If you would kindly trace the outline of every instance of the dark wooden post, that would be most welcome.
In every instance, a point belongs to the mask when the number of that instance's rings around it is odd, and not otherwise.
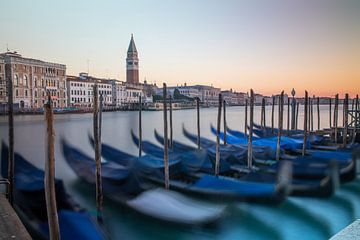
[[[358,115],[359,107],[359,97],[360,96],[356,95],[355,107],[355,111],[354,126],[354,131],[353,136],[352,143],[355,143],[357,133],[357,129],[358,125],[357,125],[359,121],[359,113]]]
[[[200,139],[200,98],[198,97],[196,98],[197,114],[197,144],[199,150],[201,146]]]
[[[139,147],[138,145],[139,151],[139,157],[143,156],[142,155],[142,97],[140,93],[139,98],[139,121],[138,119],[139,125]]]
[[[296,111],[295,126],[296,131],[298,128],[298,122],[299,112],[299,108],[300,102],[297,102],[296,105]]]
[[[48,101],[45,105],[45,111],[46,133],[46,137],[45,141],[47,146],[46,149],[45,174],[44,179],[45,193],[46,207],[48,219],[49,235],[51,240],[56,240],[60,239],[60,234],[58,217],[57,210],[56,196],[55,183],[55,165],[54,146],[55,136],[53,123],[54,121],[52,105],[50,94],[48,96]]]
[[[295,122],[296,112],[296,104],[295,97],[294,97],[296,93],[294,87],[291,92],[292,97],[292,101],[291,106],[292,106],[291,121],[291,129],[293,130],[295,129],[295,125],[296,121]]]
[[[249,115],[250,113],[249,119],[250,125],[249,129],[248,144],[248,153],[247,164],[249,169],[253,168],[252,167],[253,151],[252,144],[253,126],[254,105],[254,93],[252,89],[250,91],[250,101],[249,105],[250,109]]]
[[[320,130],[320,97],[317,97],[317,118],[318,126],[318,130]]]
[[[307,122],[308,114],[308,93],[309,92],[305,91],[305,97],[304,114],[304,137],[303,144],[302,155],[303,157],[306,153],[307,137],[307,131],[308,123],[307,125],[308,121]]]
[[[169,140],[170,149],[173,149],[173,125],[172,110],[172,98],[170,94],[169,99],[169,121],[170,127],[169,125],[170,129],[170,142]]]
[[[8,191],[9,195],[8,196],[9,202],[13,207],[14,195],[14,120],[13,99],[13,87],[12,70],[10,65],[9,64],[6,68],[7,75],[8,81],[7,79],[8,89],[8,120],[9,124],[8,133],[9,148],[8,163],[8,180],[10,184],[9,185]]]
[[[264,110],[265,102],[265,98],[262,98],[261,109],[261,119],[260,124],[263,131],[265,131],[264,116]]]
[[[290,135],[290,99],[288,96],[287,107],[287,134]]]
[[[248,118],[247,116],[248,112],[248,99],[246,99],[245,102],[245,122],[244,127],[245,139],[247,135],[247,130],[248,120],[247,122]]]
[[[311,125],[311,130],[313,133],[314,127],[314,123],[313,125],[314,121],[314,116],[313,112],[314,98],[316,97],[312,96],[314,97],[310,99],[310,104],[311,118],[311,123],[310,121]]]
[[[216,143],[216,153],[215,170],[215,175],[218,176],[220,168],[220,135],[221,117],[222,100],[222,96],[223,95],[219,94],[219,102],[218,111],[217,126]]]
[[[331,96],[329,99],[329,127],[331,130],[332,126],[332,109],[331,100]]]
[[[166,83],[163,83],[163,106],[164,134],[164,160],[165,184],[165,188],[168,189],[169,189],[169,169],[168,150],[168,136],[167,117],[167,92]]]
[[[283,111],[284,95],[284,91],[282,91],[279,97],[279,102],[278,100],[279,105],[278,110],[278,126],[277,141],[276,156],[276,160],[279,161],[280,159],[280,153],[281,147],[280,149],[281,139],[281,135],[283,123]]]
[[[343,147],[345,148],[347,144],[348,127],[348,114],[349,100],[349,96],[346,92],[344,102],[344,121],[343,138]]]
[[[226,100],[223,100],[223,119],[224,135],[224,145],[227,145],[227,132],[226,127],[227,129],[226,114]]]
[[[339,95],[337,94],[335,95],[334,112],[334,117],[333,121],[334,121],[333,125],[334,127],[334,140],[336,144],[338,141],[337,136],[338,138],[338,109],[339,99]]]
[[[93,119],[94,135],[95,157],[96,169],[95,169],[96,191],[97,218],[98,222],[102,223],[103,217],[102,219],[102,214],[103,196],[102,189],[101,168],[101,148],[100,135],[101,133],[99,129],[101,127],[99,123],[100,123],[99,112],[99,95],[98,86],[96,82],[93,87],[93,92],[94,96],[93,107],[94,108],[93,113]]]
[[[274,133],[274,110],[275,100],[275,96],[272,96],[272,108],[271,123],[272,133]]]

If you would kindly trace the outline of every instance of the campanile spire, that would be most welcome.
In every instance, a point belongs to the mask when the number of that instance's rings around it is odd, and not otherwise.
[[[131,38],[127,53],[126,64],[126,68],[127,72],[126,81],[127,83],[138,84],[139,82],[139,63],[138,54],[134,40],[133,35],[134,34],[131,34]]]

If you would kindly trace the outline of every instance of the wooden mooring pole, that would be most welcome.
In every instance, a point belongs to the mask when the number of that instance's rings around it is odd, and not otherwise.
[[[200,99],[198,96],[196,99],[197,115],[197,144],[199,150],[201,146],[200,139]]]
[[[14,120],[13,99],[13,84],[11,67],[10,67],[5,70],[9,71],[7,85],[8,83],[8,122],[9,126],[8,131],[9,151],[8,160],[8,179],[9,183],[8,194],[9,203],[13,206],[14,198]]]
[[[217,126],[216,143],[216,151],[215,168],[215,175],[218,176],[220,168],[220,135],[221,117],[222,100],[222,96],[223,95],[219,94],[219,101],[217,122]]]
[[[272,133],[274,133],[274,112],[275,100],[275,96],[272,96],[272,110],[271,121],[271,125]]]
[[[48,219],[49,235],[51,240],[56,240],[60,239],[60,233],[58,216],[57,211],[56,193],[55,186],[55,166],[54,143],[55,139],[54,126],[53,127],[54,121],[52,103],[50,93],[48,96],[48,101],[45,107],[46,137],[45,141],[47,146],[46,149],[45,174],[44,179],[45,193],[46,207]]]
[[[140,158],[142,155],[142,97],[140,93],[139,98],[139,117],[138,121],[139,125],[138,128],[139,126],[139,133],[138,131],[139,137],[139,142],[138,146],[139,152],[138,154]]]
[[[254,106],[254,93],[252,89],[250,91],[250,99],[249,108],[250,106],[249,119],[250,125],[249,129],[248,144],[248,148],[247,165],[250,170],[252,167],[253,153],[252,142],[253,128],[253,124]]]
[[[99,95],[98,86],[96,82],[93,87],[94,100],[93,103],[93,121],[94,137],[95,157],[96,169],[95,169],[96,191],[96,197],[97,215],[97,219],[99,223],[102,223],[103,219],[102,214],[103,196],[102,189],[101,166],[101,138],[100,140],[101,130],[98,128],[101,128],[100,122],[99,109]]]
[[[223,129],[224,133],[224,145],[227,145],[227,132],[226,127],[227,129],[226,114],[226,100],[223,100],[223,125],[224,131]]]
[[[313,125],[314,121],[313,107],[314,103],[314,95],[313,98],[310,99],[310,104],[311,118],[311,122],[310,120],[311,126],[311,132],[313,132],[314,128],[314,123]]]
[[[168,149],[168,135],[167,116],[167,90],[166,83],[163,83],[163,112],[164,132],[164,170],[165,180],[164,178],[165,184],[165,189],[169,189],[169,168]]]
[[[248,99],[246,99],[245,102],[245,122],[244,127],[245,139],[247,136],[247,130],[248,126],[247,128],[248,122],[248,115],[247,117],[248,113]]]
[[[320,123],[320,97],[317,97],[317,117],[318,129],[319,131],[321,126]]]
[[[288,96],[287,107],[287,134],[289,137],[290,133],[290,99]]]
[[[307,117],[308,119],[308,93],[309,92],[305,91],[305,96],[304,113],[304,137],[303,141],[302,156],[305,156],[306,152],[307,138],[308,122]]]
[[[278,131],[276,153],[276,160],[279,161],[280,159],[280,155],[281,145],[280,147],[281,141],[281,135],[283,123],[283,111],[284,95],[284,91],[282,91],[279,97],[279,99],[278,104],[279,102],[278,109]]]
[[[296,104],[296,111],[295,126],[296,131],[298,129],[298,125],[299,111],[299,107],[300,103],[298,101]]]
[[[173,149],[173,125],[172,110],[172,98],[170,94],[169,99],[169,116],[170,138],[169,145],[170,149]]]
[[[349,100],[349,94],[347,93],[345,94],[344,105],[344,120],[343,137],[343,147],[345,148],[347,144],[348,128],[348,116]]]
[[[355,106],[355,112],[354,123],[354,127],[353,134],[352,143],[355,143],[357,132],[358,125],[357,125],[359,121],[359,113],[358,115],[359,107],[359,97],[360,96],[356,95]]]
[[[334,112],[334,117],[333,119],[334,123],[333,122],[334,130],[334,142],[337,143],[338,141],[338,112],[339,98],[339,94],[337,94],[335,95]]]
[[[261,109],[261,124],[260,124],[263,131],[265,131],[265,98],[262,98]]]
[[[331,130],[332,126],[332,100],[330,96],[329,101],[329,127]]]

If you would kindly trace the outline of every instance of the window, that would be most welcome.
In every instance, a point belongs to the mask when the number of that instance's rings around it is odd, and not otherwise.
[[[37,87],[37,79],[38,78],[34,77],[34,86]]]
[[[17,74],[15,74],[14,77],[14,85],[17,86],[19,85],[19,79]]]
[[[29,96],[28,95],[28,90],[25,90],[25,97]]]
[[[35,89],[34,93],[35,97],[39,97],[37,95],[37,91]]]
[[[27,75],[25,75],[23,76],[24,82],[24,86],[26,86],[27,88],[28,84],[28,79]]]
[[[19,93],[18,94],[18,89],[16,89],[15,93],[16,91],[16,97],[18,97]]]
[[[43,77],[41,81],[41,85],[43,88],[45,83]]]

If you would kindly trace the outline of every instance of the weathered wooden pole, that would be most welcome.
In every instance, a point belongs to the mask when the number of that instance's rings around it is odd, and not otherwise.
[[[272,108],[271,123],[272,133],[274,133],[274,110],[275,100],[275,96],[272,96]]]
[[[102,120],[103,104],[103,95],[104,94],[100,93],[99,100],[99,129],[98,127],[99,131],[98,138],[99,136],[100,150],[101,148],[101,144],[102,128]],[[101,149],[100,152],[101,153]],[[101,156],[101,154],[99,155]]]
[[[360,96],[356,95],[355,107],[355,111],[354,126],[354,131],[353,136],[352,143],[355,143],[357,133],[357,129],[358,125],[357,125],[359,121],[359,113],[358,115],[359,107],[359,97]]]
[[[224,145],[227,145],[227,134],[226,127],[227,129],[226,114],[226,100],[223,100],[223,123],[224,131],[223,129],[224,133]]]
[[[169,146],[170,144],[170,149],[173,149],[173,125],[172,110],[172,98],[170,94],[169,99],[169,119],[170,127],[169,125],[170,129],[170,139]]]
[[[262,98],[261,109],[261,127],[264,132],[265,130],[265,98]]]
[[[245,138],[247,137],[247,133],[248,117],[247,118],[248,110],[248,99],[246,99],[245,102],[245,121],[244,128]]]
[[[97,214],[97,218],[98,222],[102,223],[103,218],[102,217],[102,213],[103,197],[102,188],[101,167],[101,148],[100,135],[101,133],[99,129],[101,126],[100,127],[99,108],[99,95],[98,86],[96,82],[93,87],[94,99],[93,104],[93,121],[94,137],[95,157],[96,169],[95,169],[96,191],[96,198]]]
[[[302,155],[303,157],[306,153],[307,137],[308,123],[307,125],[308,120],[307,122],[308,114],[308,93],[309,92],[305,91],[305,96],[304,113],[304,135],[303,144]]]
[[[294,87],[291,92],[292,97],[292,101],[291,106],[292,106],[291,119],[291,129],[294,130],[295,128],[296,120],[295,122],[296,112],[296,104],[295,95],[296,93]]]
[[[317,116],[318,130],[320,130],[320,97],[317,97]]]
[[[287,107],[287,134],[290,135],[290,99],[288,96]]]
[[[279,105],[278,110],[278,131],[276,153],[276,159],[277,161],[280,160],[280,155],[281,145],[280,147],[281,141],[281,135],[283,123],[283,111],[284,95],[284,91],[282,91],[279,97],[279,102],[278,100]]]
[[[200,98],[198,97],[196,98],[197,114],[197,144],[199,150],[201,146],[200,139]]]
[[[14,196],[14,120],[13,99],[13,86],[12,71],[11,66],[7,66],[6,68],[8,81],[7,79],[8,89],[8,122],[9,126],[8,131],[9,151],[8,160],[8,179],[9,183],[8,194],[9,203],[13,206]]]
[[[220,135],[221,117],[222,100],[222,96],[223,95],[219,94],[219,100],[217,124],[216,144],[216,152],[215,169],[215,175],[218,176],[220,168]]]
[[[169,168],[168,149],[168,135],[167,116],[167,92],[166,83],[163,83],[163,111],[164,129],[164,166],[165,180],[164,178],[165,184],[165,188],[168,189],[169,189]]]
[[[299,108],[300,102],[297,102],[296,105],[296,111],[295,126],[296,131],[298,128],[298,122],[299,112]]]
[[[142,97],[140,93],[139,98],[139,121],[138,119],[139,127],[138,125],[139,129],[139,133],[138,131],[139,137],[139,143],[138,147],[139,151],[139,157],[143,156],[142,155]]]
[[[337,94],[335,95],[334,112],[334,117],[333,121],[334,121],[333,125],[334,127],[334,140],[336,144],[338,141],[337,136],[338,138],[338,111],[339,99],[339,95]]]
[[[313,125],[314,121],[314,116],[313,112],[314,98],[316,97],[312,96],[314,97],[310,99],[310,103],[311,117],[311,132],[313,132],[314,128],[314,123]]]
[[[250,91],[250,110],[249,115],[250,113],[249,119],[250,125],[249,129],[248,144],[248,153],[247,164],[249,169],[253,168],[252,167],[253,153],[252,142],[253,128],[254,102],[254,93],[252,89]]]
[[[338,118],[339,110],[338,112],[339,102],[339,94],[337,94],[335,95],[334,112],[334,123],[333,125],[335,129],[334,130],[334,139],[335,143],[339,142],[337,141],[338,133]]]
[[[349,100],[349,94],[347,93],[345,94],[344,105],[344,120],[343,137],[343,147],[345,148],[347,144],[348,127],[348,116]]]
[[[330,96],[329,101],[329,127],[331,130],[332,126],[332,108],[331,101],[332,101]]]
[[[55,137],[54,128],[54,119],[53,114],[52,103],[50,93],[48,96],[48,101],[45,105],[46,137],[45,141],[47,146],[46,149],[45,174],[44,179],[45,193],[46,207],[48,219],[49,235],[51,240],[56,240],[60,239],[60,233],[58,216],[57,211],[56,193],[55,186],[55,166],[54,145]]]

